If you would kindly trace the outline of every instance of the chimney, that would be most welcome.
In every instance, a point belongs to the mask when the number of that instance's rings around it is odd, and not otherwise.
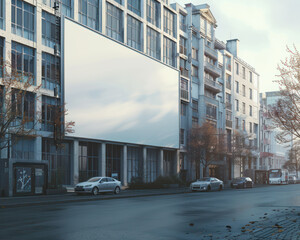
[[[239,40],[237,39],[230,39],[232,40],[227,40],[226,47],[227,51],[228,51],[236,57],[239,55]]]

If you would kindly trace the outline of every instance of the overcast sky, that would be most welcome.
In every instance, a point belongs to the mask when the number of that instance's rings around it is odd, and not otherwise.
[[[191,1],[179,0],[175,0],[182,6],[189,2],[198,5],[207,3],[217,21],[216,37],[225,42],[229,39],[233,39],[238,38],[240,41],[239,56],[255,68],[260,75],[260,92],[278,90],[278,86],[273,81],[278,73],[276,69],[279,62],[287,56],[286,49],[287,45],[292,47],[294,43],[299,50],[300,48],[300,0],[208,0],[204,1],[198,0]]]

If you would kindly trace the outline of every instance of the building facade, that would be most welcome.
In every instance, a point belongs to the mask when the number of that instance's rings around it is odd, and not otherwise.
[[[40,90],[33,94],[32,101],[36,113],[41,120],[35,127],[38,135],[33,138],[18,136],[18,141],[10,147],[1,151],[1,195],[36,194],[43,193],[45,189],[65,185],[71,185],[97,175],[106,175],[120,179],[123,185],[127,185],[135,177],[141,178],[146,182],[152,182],[159,176],[168,176],[180,174],[186,179],[194,179],[193,165],[189,161],[186,148],[190,129],[205,122],[211,122],[221,134],[226,134],[228,141],[228,156],[210,167],[210,175],[228,180],[242,173],[237,171],[230,150],[230,145],[236,130],[243,131],[249,135],[251,145],[258,146],[258,111],[259,107],[258,96],[258,85],[259,77],[254,68],[250,66],[238,57],[238,40],[229,40],[226,44],[215,37],[217,22],[207,4],[195,6],[190,3],[183,7],[177,4],[171,4],[167,1],[145,0],[141,1],[135,0],[66,0],[62,1],[48,0],[0,0],[0,53],[2,58],[12,63],[12,67],[34,76],[36,86],[41,86]],[[61,53],[64,46],[61,42],[61,22],[63,17],[70,18],[84,26],[126,46],[133,51],[139,52],[180,71],[180,105],[179,148],[171,148],[99,139],[89,139],[78,137],[64,137],[63,147],[58,149],[53,138],[53,110],[58,102],[63,102],[64,89],[62,59]],[[257,152],[254,148],[251,159],[247,159],[248,164],[244,164],[243,168],[258,168]],[[27,187],[24,187],[24,182],[30,182]],[[24,109],[28,102],[24,101]],[[18,179],[22,180],[19,184]]]

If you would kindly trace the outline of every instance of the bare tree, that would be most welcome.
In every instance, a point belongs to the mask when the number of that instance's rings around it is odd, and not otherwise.
[[[274,106],[271,106],[271,110],[269,111],[270,117],[273,119],[274,127],[282,130],[278,132],[277,137],[278,141],[282,143],[286,143],[291,141],[291,138],[295,140],[300,138],[300,54],[294,45],[294,51],[287,47],[287,51],[289,55],[285,60],[281,62],[278,66],[279,76],[277,74],[278,80],[274,81],[279,85],[281,97]]]
[[[189,133],[187,144],[188,156],[190,160],[195,166],[196,179],[200,178],[200,166],[203,166],[203,175],[207,177],[209,166],[222,160],[221,155],[226,153],[227,146],[226,141],[226,135],[222,133],[218,133],[217,128],[210,123],[206,122],[201,126],[197,126],[192,128]]]
[[[287,170],[292,172],[296,172],[296,176],[298,177],[298,173],[300,161],[300,145],[298,144],[296,145],[294,145],[293,148],[290,149],[288,154],[289,160],[284,163],[283,168],[287,169]]]
[[[18,136],[27,137],[35,137],[39,135],[36,129],[37,124],[42,122],[41,114],[36,107],[36,102],[40,101],[37,94],[41,86],[36,86],[34,76],[30,73],[20,72],[12,67],[10,63],[6,61],[1,63],[0,69],[2,77],[0,81],[0,151],[14,144],[17,140]],[[51,122],[54,126],[53,136],[58,145],[65,132],[72,132],[73,130],[74,122],[66,122],[64,127],[64,117],[67,113],[64,106],[58,105],[53,107],[53,118]],[[16,135],[17,137],[11,137]]]

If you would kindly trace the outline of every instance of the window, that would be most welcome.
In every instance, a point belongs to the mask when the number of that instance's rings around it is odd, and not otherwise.
[[[205,35],[206,31],[205,27],[206,25],[206,19],[205,18],[201,16],[200,21],[200,27],[201,33],[202,31]]]
[[[35,56],[34,49],[20,44],[15,42],[12,42],[12,47],[11,51],[12,55],[11,54],[12,60],[12,66],[13,70],[20,74],[22,74],[22,81],[24,82],[31,81],[32,84],[35,84],[34,78],[35,66]]]
[[[180,53],[186,55],[187,55],[187,51],[186,44],[187,40],[184,38],[180,36]]]
[[[235,118],[235,128],[238,129],[239,129],[239,119],[237,118]]]
[[[165,8],[164,9],[164,31],[174,37],[176,37],[176,29],[175,18],[175,14],[173,13],[169,10]]]
[[[231,90],[231,75],[227,74],[226,75],[226,88],[230,90]]]
[[[56,17],[44,11],[42,11],[42,44],[49,47],[54,48],[54,46],[59,39],[60,38],[56,37]]]
[[[209,22],[207,20],[207,29],[206,33],[207,31],[207,36],[210,38],[212,38],[213,34],[213,25]]]
[[[180,13],[179,16],[180,20],[179,18],[180,29],[185,32],[186,32],[187,29],[186,24],[186,16]]]
[[[12,0],[11,11],[11,23],[12,33],[25,38],[34,41],[35,27],[34,21],[35,17],[35,10],[34,6],[20,0]]]
[[[46,6],[52,7],[54,6],[54,2],[57,1],[59,4],[59,9],[61,14],[68,17],[71,17],[72,0],[43,0],[43,4],[48,5]]]
[[[192,110],[194,113],[198,113],[198,101],[193,99],[192,102]]]
[[[160,60],[160,34],[154,30],[148,27],[147,30],[147,54],[159,60]]]
[[[253,89],[249,88],[249,98],[252,100],[253,99],[252,90]]]
[[[141,148],[133,147],[128,147],[127,154],[127,180],[129,184],[132,180],[132,177],[141,177],[142,175],[142,166],[143,162],[141,161],[142,159],[142,150]]]
[[[138,50],[142,51],[142,42],[141,38],[142,32],[142,26],[141,22],[132,17],[128,15],[127,20],[127,44],[132,47]]]
[[[239,100],[236,99],[235,101],[236,109],[237,113],[239,110]]]
[[[55,111],[57,104],[57,100],[58,99],[45,96],[42,96],[42,130],[44,131],[48,131],[52,132],[54,131],[54,127]]]
[[[253,131],[252,127],[252,123],[250,121],[249,124],[249,132],[252,133]]]
[[[181,116],[186,116],[187,105],[183,103],[181,103],[181,110],[180,108],[181,112]]]
[[[242,67],[243,75],[243,79],[247,78],[246,77],[246,72],[245,67]]]
[[[250,81],[252,84],[252,72],[251,71],[249,72],[250,76]]]
[[[246,89],[245,85],[242,85],[243,96],[245,97],[246,96],[246,92],[245,87]]]
[[[164,37],[164,44],[163,48],[164,48],[163,56],[163,60],[165,63],[170,65],[174,67],[176,66],[176,43],[168,38]]]
[[[184,129],[180,129],[180,144],[182,144],[183,146],[184,142]]]
[[[236,74],[239,75],[239,65],[240,64],[236,63]]]
[[[242,122],[242,130],[245,131],[246,131],[246,123],[244,119]]]
[[[127,8],[136,14],[140,16],[141,16],[141,0],[127,0]]]
[[[252,116],[252,107],[253,106],[249,105],[249,115]]]
[[[243,114],[246,114],[246,105],[244,101],[242,104],[242,110]]]
[[[107,2],[106,23],[106,34],[110,37],[119,41],[123,42],[123,30],[122,28],[123,26],[122,11],[118,8]]]
[[[226,70],[231,71],[231,57],[227,56],[225,56],[225,60]]]
[[[0,28],[3,29],[4,29],[4,10],[5,12],[4,4],[4,0],[0,0]]]
[[[216,120],[217,118],[217,107],[214,105],[210,104],[206,104],[206,117],[211,118]]]
[[[236,93],[239,93],[239,83],[240,82],[236,81]]]
[[[198,77],[198,67],[197,67],[194,65],[192,65],[192,76],[194,77]]]
[[[42,55],[42,87],[47,89],[54,90],[54,88],[60,86],[60,59],[55,57],[54,56],[43,52]]]
[[[15,114],[13,115],[19,117],[17,118],[24,121],[26,127],[30,129],[34,127],[35,107],[35,94],[30,92],[24,92],[19,90],[13,89],[11,93],[12,93],[11,100],[12,112]],[[21,124],[17,122],[19,120],[16,120],[12,125],[16,124],[17,125]]]
[[[258,124],[254,123],[254,133],[257,134],[258,134]]]
[[[197,127],[198,125],[198,118],[196,117],[192,117],[192,125],[193,127]]]
[[[198,49],[197,49],[193,47],[192,50],[192,57],[193,59],[198,61]]]
[[[78,17],[79,22],[92,28],[96,30],[99,30],[99,1],[97,0],[79,0],[78,5]]]
[[[80,142],[79,145],[79,154],[78,156],[79,160],[78,165],[79,163],[79,181],[85,181],[90,178],[94,177],[98,175],[98,146],[96,143],[92,143]]]
[[[151,23],[157,27],[160,27],[160,3],[154,0],[147,0],[147,21]]]

